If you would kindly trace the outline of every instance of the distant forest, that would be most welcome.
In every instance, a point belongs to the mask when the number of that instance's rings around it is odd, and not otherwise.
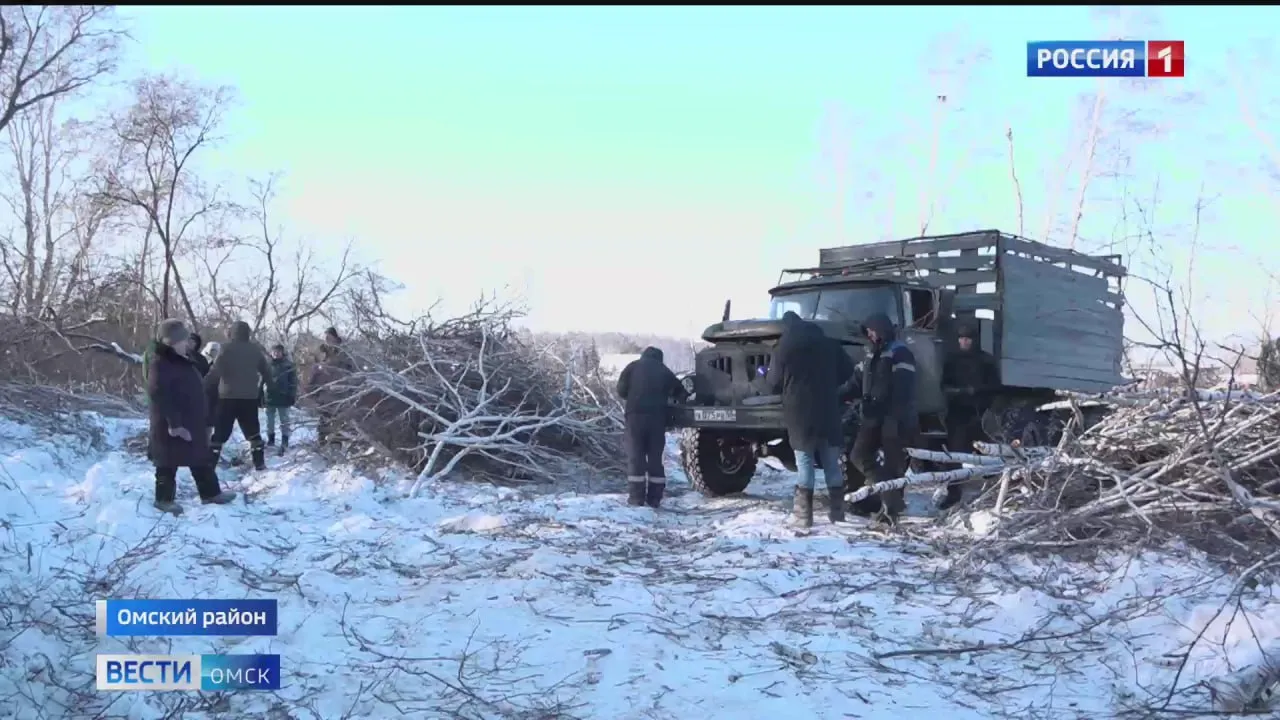
[[[574,358],[585,372],[594,371],[599,365],[599,356],[613,354],[639,354],[645,347],[652,346],[662,350],[665,363],[676,372],[692,370],[694,366],[694,356],[697,351],[708,346],[705,342],[666,336],[609,332],[580,332],[558,333],[537,332],[530,335],[537,342],[553,345],[557,355],[565,359]]]

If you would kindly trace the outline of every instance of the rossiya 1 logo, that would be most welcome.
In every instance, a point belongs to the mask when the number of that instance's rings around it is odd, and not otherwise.
[[[1027,43],[1027,77],[1124,77],[1181,78],[1185,76],[1185,41],[1040,41]]]

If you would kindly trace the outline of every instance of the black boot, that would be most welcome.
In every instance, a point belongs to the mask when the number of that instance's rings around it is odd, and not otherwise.
[[[881,524],[889,526],[897,525],[899,518],[906,510],[903,490],[899,489],[882,492],[882,508],[876,516],[876,521]]]
[[[797,486],[795,490],[792,523],[796,526],[803,528],[811,528],[813,523],[813,506],[814,490]]]
[[[266,469],[264,453],[265,454],[264,448],[259,447],[257,448],[253,448],[251,452],[252,460],[255,470],[262,471]]]
[[[229,504],[237,497],[237,493],[222,490],[214,468],[192,468],[191,472],[203,504]]]
[[[644,477],[628,477],[628,486],[629,490],[628,501],[628,505],[637,507],[645,505],[646,495],[646,482]]]
[[[647,485],[645,499],[645,504],[652,508],[657,509],[660,505],[664,495],[666,482],[663,478],[661,482],[650,479]]]
[[[855,502],[850,505],[849,510],[855,515],[862,517],[870,518],[880,512],[882,505],[881,498],[877,495],[871,495],[863,499]]]
[[[274,434],[268,434],[266,444],[268,446],[275,446],[275,438]]]
[[[844,489],[842,485],[837,487],[829,487],[829,505],[828,516],[831,523],[840,523],[845,521],[845,506]]]
[[[157,470],[155,484],[155,498],[153,505],[156,509],[176,516],[184,514],[182,506],[176,502],[176,478],[164,475]]]
[[[285,455],[289,445],[289,435],[282,435],[281,442],[278,454],[281,456]]]

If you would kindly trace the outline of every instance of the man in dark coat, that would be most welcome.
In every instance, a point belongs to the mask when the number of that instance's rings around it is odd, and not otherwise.
[[[209,358],[203,353],[204,345],[201,335],[195,333],[191,333],[188,340],[187,349],[187,354],[203,379],[208,376],[211,366]],[[203,429],[207,435],[211,435],[216,419],[217,397],[216,388],[206,387],[207,421]]]
[[[793,508],[794,522],[801,527],[812,527],[814,490],[816,485],[815,458],[821,464],[829,495],[829,518],[832,523],[844,521],[844,480],[840,468],[840,457],[843,445],[842,412],[839,389],[854,372],[853,363],[839,342],[826,336],[818,326],[803,320],[794,312],[786,312],[782,318],[784,327],[766,374],[766,384],[772,392],[781,393],[784,419],[789,441],[796,454],[796,464],[799,475]]]
[[[972,324],[962,324],[958,329],[958,351],[948,357],[943,367],[942,386],[948,402],[946,420],[948,439],[948,450],[967,454],[974,451],[974,443],[986,439],[982,427],[982,416],[989,405],[991,392],[999,386],[999,373],[994,357],[977,347],[978,332]],[[938,509],[945,510],[959,503],[963,497],[965,483],[961,481],[947,485],[945,497],[938,503]]]
[[[864,326],[871,345],[863,366],[863,373],[858,384],[862,395],[860,428],[851,453],[851,460],[864,477],[867,485],[903,476],[907,467],[905,449],[917,433],[919,420],[916,402],[916,368],[914,355],[906,345],[897,339],[895,329],[887,315],[878,312],[867,319]],[[904,492],[899,489],[883,493],[881,497],[872,496],[856,504],[853,510],[862,515],[877,515],[883,521],[893,525],[905,509]],[[877,464],[876,457],[881,450],[884,456],[883,465]]]
[[[205,395],[200,375],[184,347],[188,339],[188,331],[180,320],[169,319],[160,324],[147,375],[147,385],[150,407],[149,454],[155,466],[155,508],[179,516],[184,510],[176,501],[176,478],[178,467],[189,467],[203,503],[226,504],[235,499],[236,493],[222,491],[210,460],[208,437],[203,428],[207,414]]]
[[[288,448],[291,431],[291,409],[296,404],[298,384],[295,366],[286,354],[284,346],[278,343],[271,347],[272,388],[263,390],[267,421],[267,446],[274,446],[276,422],[278,416],[280,426],[281,438],[279,453],[283,456]]]
[[[336,379],[339,374],[356,372],[356,365],[350,355],[343,346],[343,341],[336,328],[330,327],[325,330],[322,344],[319,350],[320,360],[310,378],[309,387],[313,389]],[[321,407],[318,412],[317,433],[317,441],[323,444],[328,440],[332,432],[333,418],[332,412]]]
[[[655,347],[646,347],[639,358],[626,365],[620,373],[617,383],[617,391],[625,406],[625,421],[624,438],[628,461],[629,505],[658,508],[664,495],[666,482],[663,461],[669,400],[684,401],[689,395],[674,373],[665,365],[662,351]]]
[[[265,470],[264,448],[259,419],[259,392],[262,385],[272,386],[270,365],[265,350],[251,338],[251,328],[244,321],[236,321],[231,327],[231,339],[223,345],[205,380],[207,387],[217,387],[218,405],[211,445],[211,454],[215,465],[234,427],[238,425],[245,438],[249,440],[255,469]]]

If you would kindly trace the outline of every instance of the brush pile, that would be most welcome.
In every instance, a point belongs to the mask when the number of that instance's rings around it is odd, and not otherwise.
[[[998,534],[1002,551],[1036,548],[1060,549],[1108,539],[1129,541],[1179,539],[1230,562],[1251,564],[1272,551],[1280,533],[1280,394],[1198,390],[1194,394],[1172,391],[1069,398],[1044,408],[1068,415],[1067,430],[1054,448],[1021,448],[978,443],[978,454],[951,454],[911,449],[910,454],[918,460],[964,465],[959,469],[911,476],[847,496],[852,500],[896,486],[966,481],[986,487],[973,509],[989,506],[1001,517]],[[1095,424],[1084,430],[1081,404],[1103,402],[1111,411]]]
[[[428,317],[406,324],[373,313],[360,324],[360,336],[343,345],[349,366],[320,365],[311,372],[304,400],[327,419],[334,435],[352,444],[362,445],[419,473],[414,489],[463,469],[468,476],[505,481],[551,481],[560,476],[569,462],[604,470],[616,470],[620,455],[621,410],[611,391],[592,377],[581,374],[573,364],[530,342],[510,325],[519,314],[501,306],[481,305],[468,315],[436,323]]]

